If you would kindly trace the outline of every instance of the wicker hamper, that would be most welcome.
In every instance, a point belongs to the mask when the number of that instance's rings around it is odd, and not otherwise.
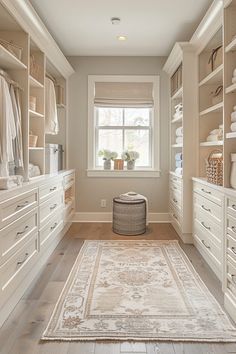
[[[146,232],[146,201],[141,199],[137,200],[125,200],[118,198],[113,198],[113,231],[118,234],[125,235],[138,235],[142,234]]]
[[[215,150],[211,152],[207,160],[206,165],[206,170],[207,180],[210,184],[211,183],[218,185],[223,185],[223,155],[221,151],[219,150]]]

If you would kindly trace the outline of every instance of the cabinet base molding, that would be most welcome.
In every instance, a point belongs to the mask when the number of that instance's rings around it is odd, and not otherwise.
[[[180,228],[177,222],[173,220],[172,221],[171,223],[173,227],[183,242],[183,243],[188,244],[193,244],[193,240],[192,233],[183,233]]]
[[[96,222],[111,223],[112,221],[112,213],[110,212],[78,212],[74,214],[74,216],[72,222]],[[148,217],[150,223],[170,223],[170,214],[168,213],[150,213],[149,212]]]
[[[235,323],[236,323],[236,299],[234,299],[226,292],[224,295],[224,306],[226,310]]]
[[[38,257],[33,267],[21,283],[13,294],[3,306],[0,310],[0,327],[2,326],[24,294],[27,289],[37,280],[43,267],[54,250],[66,233],[71,225],[69,221],[64,227],[54,238],[48,247],[42,255],[38,254]]]

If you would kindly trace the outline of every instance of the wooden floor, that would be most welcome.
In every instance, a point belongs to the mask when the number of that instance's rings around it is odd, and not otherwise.
[[[112,233],[110,224],[89,223],[85,224],[74,224],[68,232],[48,261],[38,278],[16,307],[15,309],[0,331],[0,354],[37,354],[129,354],[133,353],[144,354],[221,354],[236,353],[236,344],[177,343],[167,342],[147,343],[125,342],[121,343],[77,342],[40,342],[41,336],[48,322],[53,309],[82,244],[84,239],[127,239],[127,237],[121,237]],[[210,290],[222,305],[223,298],[219,282],[193,246],[189,245],[185,245],[181,245],[194,266]],[[151,224],[148,234],[136,237],[132,237],[132,239],[179,239],[173,228],[168,224]]]

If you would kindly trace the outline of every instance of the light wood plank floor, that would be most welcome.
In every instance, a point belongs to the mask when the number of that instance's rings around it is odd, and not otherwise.
[[[84,239],[126,239],[128,238],[116,235],[111,231],[111,224],[91,223],[86,223],[82,224],[73,224],[67,234],[58,246],[48,261],[46,265],[37,279],[18,304],[0,331],[0,354],[129,354],[133,353],[142,354],[221,354],[236,353],[236,344],[179,343],[164,342],[150,343],[129,342],[117,343],[85,342],[81,343],[77,342],[40,342],[41,336],[49,320],[52,311],[82,244]],[[220,284],[216,277],[193,246],[189,245],[184,245],[180,242],[183,249],[209,289],[222,305],[223,299]],[[171,225],[167,224],[151,224],[149,232],[143,235],[131,238],[133,239],[179,239]]]

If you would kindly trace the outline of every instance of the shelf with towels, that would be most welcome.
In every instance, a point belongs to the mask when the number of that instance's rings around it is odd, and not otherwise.
[[[174,100],[182,97],[183,91],[183,87],[182,87],[176,92],[174,92],[176,93],[172,95],[174,96],[171,96],[171,99]]]
[[[183,148],[183,144],[172,144],[172,148]]]
[[[204,85],[211,85],[218,84],[222,83],[223,77],[223,64],[222,64],[219,66],[212,72],[208,75],[199,83],[199,87],[203,86]]]
[[[202,147],[206,147],[217,146],[221,146],[223,145],[223,141],[209,141],[211,142],[205,141],[207,142],[201,142],[200,145]]]
[[[231,133],[226,133],[226,138],[229,139],[236,138],[236,132],[229,132]]]
[[[225,93],[227,94],[231,93],[235,93],[236,91],[236,83],[234,84],[233,84],[226,88]]]
[[[234,39],[233,37],[233,40],[226,46],[225,51],[227,53],[231,51],[236,51],[236,35]]]
[[[221,102],[208,108],[200,112],[200,116],[203,116],[210,113],[218,112],[223,110],[223,102]]]

